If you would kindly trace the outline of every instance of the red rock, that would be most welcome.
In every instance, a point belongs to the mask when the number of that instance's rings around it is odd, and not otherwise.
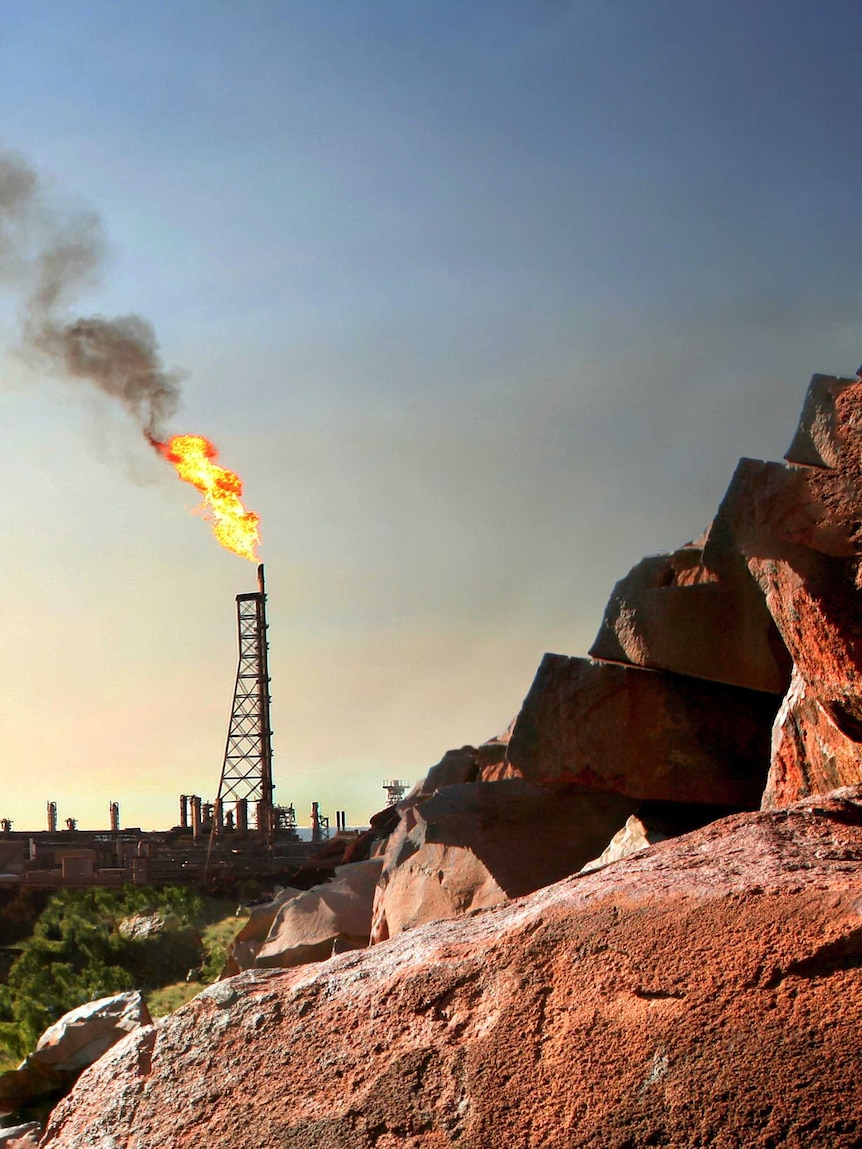
[[[828,792],[839,787],[858,784],[860,780],[860,749],[858,743],[841,732],[824,709],[819,704],[801,675],[795,671],[790,689],[779,710],[773,730],[771,764],[762,802],[763,809],[788,805],[804,797]]]
[[[633,798],[675,800],[753,809],[759,805],[769,763],[769,737],[777,703],[774,696],[684,676],[546,654],[517,718],[508,751],[508,762],[523,778],[559,789],[610,790]]]
[[[233,976],[243,970],[253,968],[257,954],[268,935],[278,912],[285,903],[298,895],[302,891],[287,886],[269,901],[249,906],[249,918],[234,938],[227,951],[221,977]]]
[[[0,1149],[38,1149],[38,1144],[41,1134],[41,1126],[36,1122],[27,1122],[22,1125],[0,1129]]]
[[[625,662],[638,666],[665,670],[756,690],[784,694],[789,683],[790,661],[758,586],[742,562],[724,556],[717,569],[703,565],[703,547],[691,544],[672,553],[650,556],[642,560],[614,587],[598,635],[589,652],[594,659]]]
[[[804,403],[799,424],[792,443],[785,456],[786,461],[796,464],[818,467],[835,467],[839,464],[841,453],[841,433],[836,407],[836,400],[847,389],[856,385],[856,380],[815,374],[811,379]]]
[[[505,761],[510,732],[489,740],[476,747],[470,745],[447,751],[441,761],[431,768],[423,779],[419,781],[408,796],[398,805],[402,808],[421,802],[442,788],[454,785],[494,779]]]
[[[574,872],[603,848],[637,803],[613,793],[558,794],[520,779],[449,785],[418,805],[404,809],[400,827],[390,837],[375,898],[371,940],[375,944],[418,925],[494,905],[546,886]]]
[[[795,665],[817,702],[848,737],[862,740],[862,614],[857,584],[859,560],[856,536],[862,528],[862,484],[849,472],[803,470],[750,460],[741,460],[715,521],[713,533],[732,537],[765,595],[766,602]],[[862,389],[855,387],[844,392],[839,403],[858,396]]]
[[[383,865],[383,858],[372,859],[336,868],[334,880],[301,893],[281,905],[265,940],[258,950],[254,962],[257,968],[285,968],[323,960],[330,956],[336,943],[343,948],[358,948],[368,945],[375,888]]]
[[[296,971],[251,971],[211,987],[173,1015],[129,1037],[89,1070],[51,1116],[42,1149],[229,1146],[233,1149],[476,1149],[541,1146],[545,1149],[620,1149],[653,1145],[684,1149],[852,1149],[862,1140],[862,1115],[856,1102],[862,1046],[862,916],[862,802],[858,791],[780,811],[740,815],[498,908],[408,932],[388,943]]]

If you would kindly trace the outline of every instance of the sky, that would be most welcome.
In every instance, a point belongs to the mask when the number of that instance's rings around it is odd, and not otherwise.
[[[97,213],[106,240],[103,265],[69,304],[69,314],[140,315],[154,326],[166,368],[182,371],[181,402],[169,430],[207,435],[244,482],[246,504],[260,514],[267,577],[276,798],[307,824],[312,800],[360,825],[385,802],[383,779],[418,780],[447,750],[500,734],[518,711],[544,651],[586,655],[613,586],[642,555],[673,548],[698,535],[711,519],[739,456],[780,458],[789,444],[811,373],[854,374],[862,356],[862,94],[857,61],[862,8],[835,0],[369,0],[149,0],[4,0],[0,6],[0,146],[35,169],[52,213]],[[19,829],[44,827],[48,799],[83,828],[107,827],[109,801],[119,801],[123,825],[162,829],[177,822],[180,792],[216,796],[237,667],[235,595],[256,589],[255,566],[222,550],[192,509],[196,501],[118,403],[30,354],[22,337],[20,288],[0,281],[0,482],[4,488],[0,585],[0,813]]]

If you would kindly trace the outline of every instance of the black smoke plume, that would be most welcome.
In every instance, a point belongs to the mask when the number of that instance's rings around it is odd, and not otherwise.
[[[181,373],[164,369],[152,324],[139,316],[75,316],[70,313],[78,294],[96,280],[104,259],[105,243],[99,218],[91,212],[70,213],[53,205],[35,171],[19,156],[0,150],[0,284],[19,297],[25,348],[45,359],[66,377],[82,380],[120,401],[152,444],[162,439],[164,422],[177,410]]]

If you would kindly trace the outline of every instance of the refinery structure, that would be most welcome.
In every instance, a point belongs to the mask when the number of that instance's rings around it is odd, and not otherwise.
[[[179,794],[179,822],[170,830],[153,832],[121,827],[119,803],[108,803],[108,830],[80,831],[74,818],[66,818],[60,828],[56,802],[48,802],[45,831],[16,831],[8,818],[0,818],[0,886],[21,883],[40,886],[190,883],[225,885],[246,879],[283,876],[304,863],[331,835],[330,818],[322,813],[317,802],[312,803],[310,837],[301,840],[294,806],[274,803],[265,577],[263,564],[257,567],[258,591],[237,595],[238,665],[223,762],[215,800],[206,800],[194,793]],[[408,784],[395,779],[383,782],[389,806],[399,801]],[[336,836],[351,836],[345,811],[336,811]]]

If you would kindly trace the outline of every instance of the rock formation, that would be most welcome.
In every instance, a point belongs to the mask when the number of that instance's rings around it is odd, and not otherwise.
[[[492,910],[412,930],[383,945],[290,971],[251,971],[207,990],[173,1015],[132,1035],[89,1070],[51,1116],[43,1149],[152,1146],[191,1149],[207,1144],[243,1149],[488,1149],[500,1145],[603,1149],[654,1145],[849,1149],[862,1139],[862,1115],[857,1107],[862,965],[862,793],[857,789],[776,811],[739,815]]]
[[[334,948],[341,950],[355,949],[367,946],[370,934],[374,891],[383,865],[381,857],[337,867],[333,881],[301,893],[288,900],[279,908],[267,937],[257,953],[254,964],[259,968],[291,967],[325,959],[331,956]]]
[[[617,794],[553,793],[550,789],[516,778],[487,782],[469,782],[447,785],[419,804],[406,806],[400,826],[390,835],[374,907],[372,941],[377,942],[424,923],[499,904],[552,883],[576,871],[600,850],[637,803]]]
[[[210,988],[172,1017],[135,1033],[93,1067],[52,1117],[44,1149],[130,1149],[144,1145],[362,1149],[490,1149],[499,1145],[633,1149],[651,1145],[842,1149],[862,1144],[862,1116],[857,1111],[862,949],[862,382],[815,375],[785,463],[741,459],[714,520],[697,539],[670,553],[647,557],[616,585],[588,659],[547,653],[511,727],[498,738],[449,752],[398,806],[374,816],[369,834],[312,862],[301,884],[323,883],[281,904],[264,939],[262,918],[240,942],[257,966],[318,962],[341,945],[362,944],[370,929],[372,948],[292,970],[255,968]],[[345,924],[361,906],[361,929]]]

